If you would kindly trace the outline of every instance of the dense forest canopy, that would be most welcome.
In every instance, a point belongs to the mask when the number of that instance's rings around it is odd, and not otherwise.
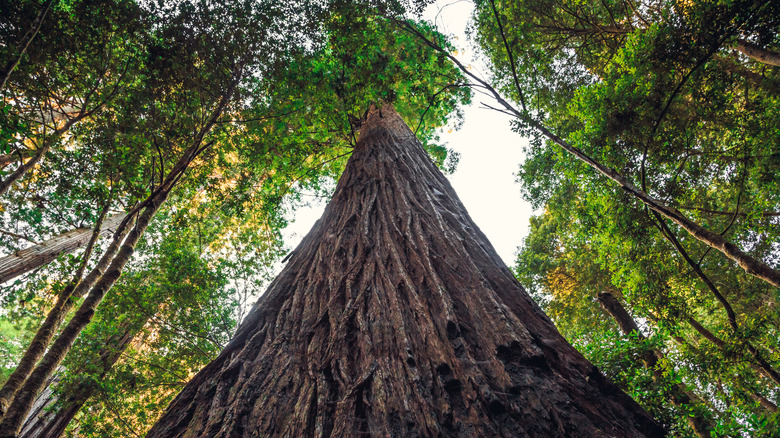
[[[522,193],[540,212],[518,254],[515,274],[571,343],[676,436],[772,436],[780,432],[780,351],[777,308],[780,262],[780,6],[774,1],[475,0],[470,37],[492,70],[486,79],[457,59],[448,38],[418,16],[432,2],[264,1],[0,0],[0,255],[0,270],[12,262],[16,273],[0,289],[0,436],[121,436],[144,435],[183,385],[222,349],[286,251],[279,232],[304,191],[329,196],[352,151],[371,102],[391,102],[441,169],[452,170],[456,162],[437,138],[437,129],[456,120],[472,96],[514,118],[513,130],[532,139],[518,176]],[[22,257],[23,251],[77,230],[82,237],[43,262]]]

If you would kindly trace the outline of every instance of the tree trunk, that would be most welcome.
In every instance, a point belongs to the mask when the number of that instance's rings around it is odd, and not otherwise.
[[[630,437],[663,435],[663,431],[636,403],[616,387],[560,336],[552,323],[524,291],[467,214],[448,182],[430,161],[412,133],[393,109],[371,110],[347,168],[324,215],[293,254],[286,267],[260,299],[225,350],[185,387],[147,437],[338,436],[459,436]]]
[[[8,154],[0,155],[0,169],[1,169],[14,162],[18,160],[22,162],[26,159],[31,157],[35,155],[37,151],[30,149],[25,149],[25,150],[14,152]]]
[[[125,224],[122,229],[116,230],[115,228],[109,231],[116,231],[112,241],[97,264],[82,281],[81,277],[82,273],[78,273],[74,279],[59,296],[57,301],[36,333],[15,369],[0,389],[0,419],[4,415],[13,398],[28,377],[50,343],[63,320],[75,304],[74,298],[79,298],[91,288],[103,275],[120,246],[130,227]],[[127,216],[118,214],[109,220],[122,220]],[[82,266],[86,266],[87,260],[82,260]]]
[[[211,144],[203,145],[203,140],[217,122],[230,101],[243,73],[243,64],[237,64],[234,69],[231,81],[221,97],[219,102],[199,129],[190,145],[184,150],[163,181],[146,200],[128,213],[117,227],[124,230],[129,220],[138,212],[138,220],[111,261],[106,270],[95,283],[90,292],[72,318],[33,371],[15,394],[0,423],[0,438],[12,438],[16,437],[36,398],[43,388],[46,381],[59,365],[85,326],[91,321],[97,307],[104,297],[121,275],[122,271],[132,255],[136,245],[159,208],[163,205],[172,190],[198,155]]]
[[[764,49],[745,40],[739,39],[736,44],[736,49],[745,55],[759,62],[769,65],[776,66],[780,66],[780,53]]]
[[[82,330],[91,321],[97,307],[107,292],[112,288],[132,254],[136,245],[156,212],[166,199],[170,189],[157,194],[140,214],[134,228],[129,233],[119,250],[102,276],[95,284],[72,318],[48,350],[39,363],[16,393],[0,422],[0,438],[16,437],[24,420],[28,415],[32,405],[49,377],[59,365]]]
[[[55,390],[60,380],[61,374],[55,373],[49,380],[45,388],[36,400],[24,425],[19,437],[35,437],[39,436],[37,430],[42,425],[44,420],[53,417],[54,412],[50,411],[58,400],[58,396]]]
[[[61,255],[70,253],[84,246],[89,242],[93,229],[88,227],[74,229],[42,243],[0,258],[0,284],[51,262]],[[114,232],[125,216],[124,214],[117,214],[106,219],[101,227],[101,234],[106,235]]]
[[[57,438],[61,436],[73,418],[96,390],[94,384],[82,383],[75,388],[68,391],[67,396],[62,406],[55,411],[48,411],[44,408],[54,404],[42,399],[47,395],[45,390],[33,406],[41,406],[42,410],[33,408],[30,415],[23,425],[19,438]],[[137,334],[143,324],[132,324],[134,325],[118,335],[113,336],[106,340],[106,345],[99,353],[101,367],[99,379],[104,378]],[[50,393],[47,398],[51,399],[54,395]]]
[[[647,338],[641,332],[637,324],[617,298],[609,292],[601,292],[597,297],[600,304],[615,320],[623,334],[628,335],[635,333],[638,338],[643,340]],[[681,384],[675,384],[670,388],[672,403],[676,406],[681,407],[695,403],[702,403],[701,399],[695,394],[690,392]],[[665,358],[663,351],[654,350],[648,351],[643,355],[642,359],[648,369],[652,371],[654,380],[659,384],[663,384],[665,379],[662,370],[657,367],[658,361]],[[687,421],[698,437],[708,438],[714,426],[712,420],[699,414],[692,416],[687,416]]]

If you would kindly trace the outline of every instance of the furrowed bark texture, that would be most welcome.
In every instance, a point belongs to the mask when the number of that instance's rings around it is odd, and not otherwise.
[[[31,247],[0,258],[0,284],[51,262],[61,255],[70,253],[82,247],[88,243],[93,232],[93,228],[86,227],[74,229],[40,244]],[[113,232],[125,216],[124,214],[118,214],[106,219],[103,224],[101,234],[108,234]]]
[[[560,336],[553,325],[523,290],[468,215],[448,182],[431,162],[410,130],[391,107],[371,111],[347,167],[323,216],[293,254],[286,267],[260,299],[226,349],[185,387],[147,437],[226,437],[279,436],[300,437],[413,436],[424,437],[451,436],[629,437],[660,436],[664,433],[636,403],[609,381]]]

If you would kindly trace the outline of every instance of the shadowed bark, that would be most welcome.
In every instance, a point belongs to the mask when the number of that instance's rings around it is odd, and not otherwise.
[[[773,66],[780,66],[780,53],[762,48],[745,40],[739,39],[736,43],[736,49],[740,52],[753,59],[762,63]]]
[[[416,138],[393,109],[371,110],[352,157],[324,214],[295,251],[287,265],[247,317],[228,347],[189,383],[150,432],[147,437],[340,436],[461,436],[620,437],[661,436],[664,431],[631,399],[610,382],[563,339],[546,316],[520,286],[466,212],[448,182],[427,157]]]
[[[1,169],[14,162],[19,161],[23,161],[35,155],[37,151],[31,149],[27,149],[21,151],[0,155],[0,169]]]

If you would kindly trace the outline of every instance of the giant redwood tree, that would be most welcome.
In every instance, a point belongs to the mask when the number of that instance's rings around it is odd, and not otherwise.
[[[663,433],[653,420],[560,336],[553,325],[517,282],[471,219],[443,175],[436,169],[408,127],[394,110],[388,107],[370,111],[351,159],[323,216],[291,256],[286,267],[260,299],[221,355],[193,378],[150,432],[147,437],[331,436],[657,436]]]

